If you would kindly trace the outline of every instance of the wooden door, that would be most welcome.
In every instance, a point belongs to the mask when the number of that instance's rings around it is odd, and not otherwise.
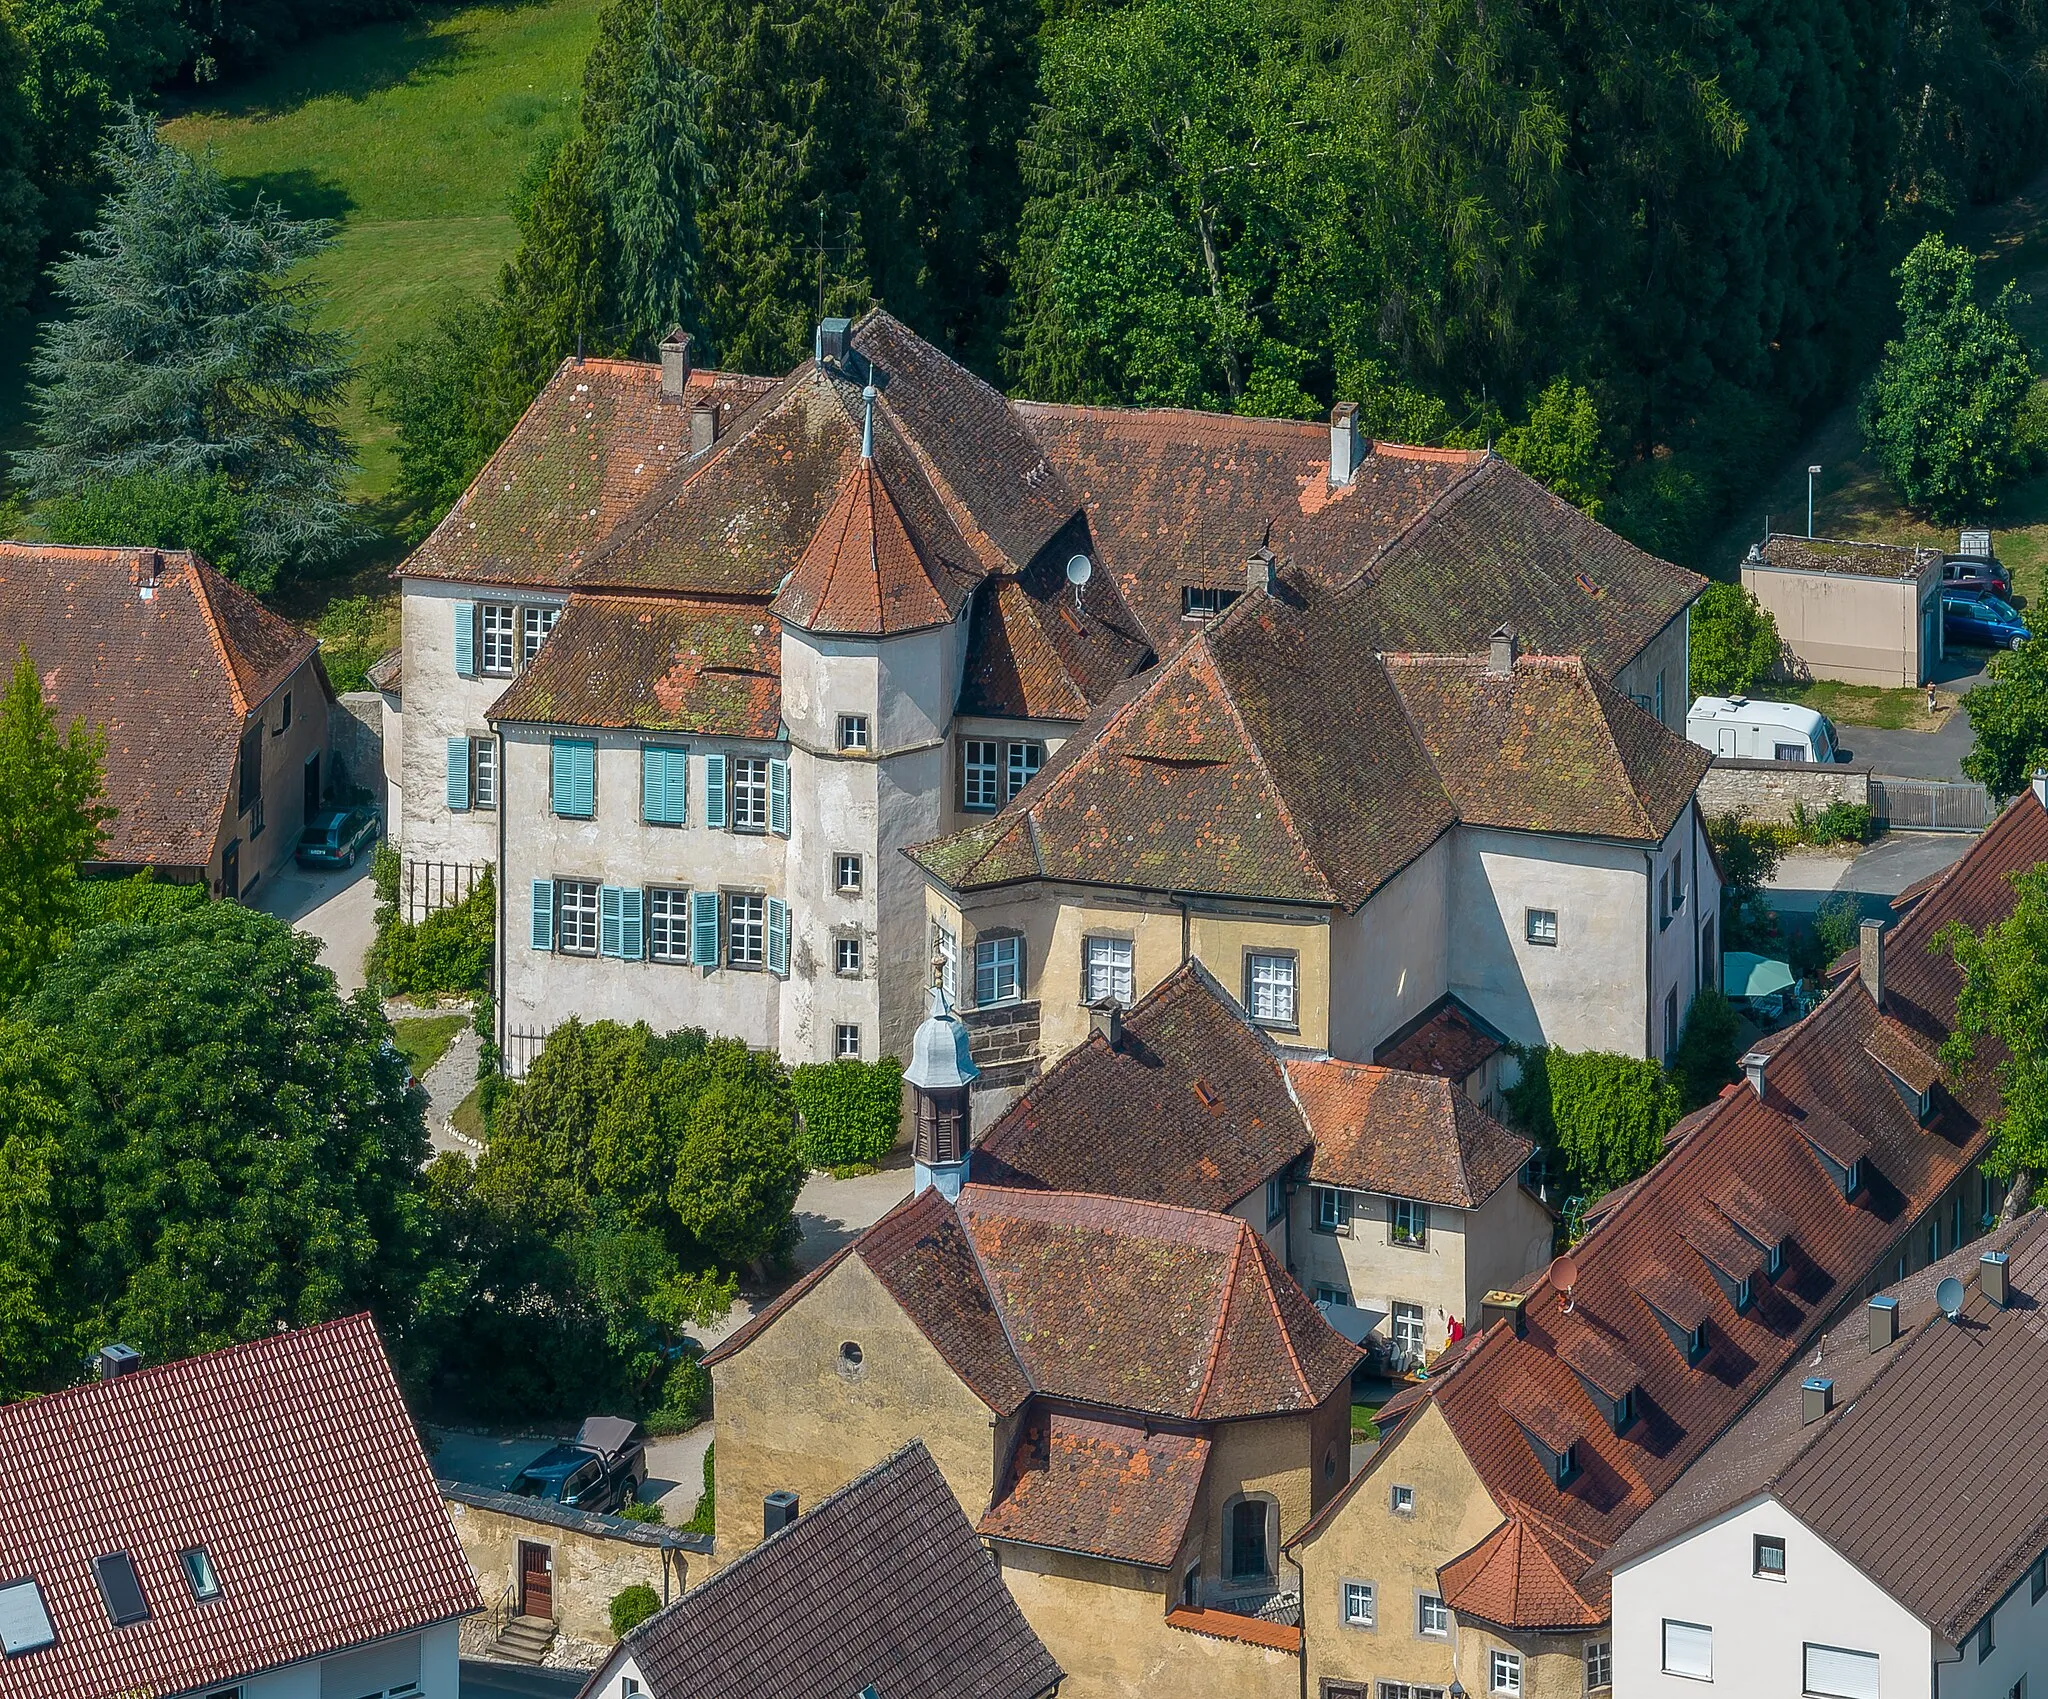
[[[522,1540],[519,1544],[519,1615],[553,1620],[551,1551],[547,1545]]]

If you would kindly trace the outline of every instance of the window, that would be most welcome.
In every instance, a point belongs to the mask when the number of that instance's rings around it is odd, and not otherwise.
[[[1014,799],[1042,767],[1044,751],[1041,742],[1011,742],[1007,749],[1005,800]]]
[[[859,937],[840,937],[835,940],[835,971],[843,977],[858,977],[862,969],[862,945]]]
[[[1576,1442],[1568,1442],[1562,1451],[1552,1454],[1551,1473],[1555,1485],[1562,1489],[1576,1475]]]
[[[1293,1028],[1298,1024],[1297,959],[1293,954],[1251,954],[1246,957],[1247,1008],[1253,1020],[1259,1024]]]
[[[202,1547],[191,1547],[180,1552],[181,1565],[190,1590],[195,1601],[206,1601],[218,1596],[221,1590],[219,1579],[208,1551]]]
[[[1374,1625],[1375,1603],[1375,1588],[1372,1582],[1347,1580],[1343,1582],[1342,1597],[1343,1620],[1346,1626],[1371,1629]]]
[[[837,733],[838,747],[841,751],[866,751],[869,747],[869,723],[867,715],[855,714],[839,714],[837,722]]]
[[[962,808],[966,811],[993,812],[1000,807],[999,779],[1001,746],[996,740],[963,740],[962,785]]]
[[[1940,1258],[1941,1233],[1939,1219],[1930,1220],[1928,1227],[1927,1260],[1932,1262]]]
[[[2048,1555],[2036,1559],[2030,1571],[2030,1604],[2039,1603],[2044,1595],[2048,1595]]]
[[[2026,1678],[2023,1673],[2013,1684],[2009,1690],[2007,1699],[2025,1699],[2026,1691]]]
[[[517,670],[515,639],[516,608],[508,604],[485,603],[480,605],[481,633],[481,671],[487,675],[510,676]]]
[[[1612,1414],[1612,1430],[1619,1434],[1634,1422],[1637,1412],[1637,1389],[1631,1386],[1614,1402]]]
[[[1389,1507],[1392,1514],[1404,1516],[1412,1516],[1414,1512],[1415,1497],[1412,1485],[1396,1484],[1390,1488]]]
[[[1982,1623],[1978,1634],[1977,1661],[1981,1663],[1987,1660],[1994,1648],[1993,1615],[1988,1614]]]
[[[588,740],[557,738],[552,740],[550,770],[552,811],[558,818],[593,819],[595,810],[595,767],[596,745]]]
[[[760,894],[743,894],[728,896],[727,963],[733,967],[762,967],[766,962],[765,900]]]
[[[940,986],[949,1000],[957,1002],[959,994],[958,979],[958,947],[955,933],[935,921],[932,927],[932,957],[939,965]]]
[[[1863,1160],[1859,1158],[1849,1164],[1843,1173],[1842,1190],[1844,1198],[1853,1198],[1857,1192],[1861,1190],[1863,1181]]]
[[[1676,1053],[1679,1041],[1679,1013],[1676,987],[1667,991],[1664,1007],[1664,1056],[1667,1064]]]
[[[1262,1499],[1239,1499],[1231,1508],[1229,1523],[1229,1575],[1235,1581],[1262,1579],[1271,1574],[1268,1556],[1269,1503]]]
[[[642,767],[642,819],[647,824],[679,827],[687,824],[689,756],[686,748],[644,744],[641,749]]]
[[[1318,1283],[1315,1288],[1315,1299],[1318,1304],[1325,1303],[1348,1306],[1352,1299],[1347,1288],[1327,1283]]]
[[[1181,1593],[1181,1603],[1189,1608],[1199,1608],[1201,1596],[1201,1565],[1197,1563],[1190,1566],[1184,1577]]]
[[[261,798],[263,725],[259,722],[244,731],[239,751],[238,796],[237,813],[246,814],[260,806]]]
[[[1734,1306],[1738,1313],[1744,1313],[1752,1301],[1752,1280],[1746,1276],[1736,1284]]]
[[[766,831],[769,823],[769,761],[759,757],[738,757],[730,760],[730,825],[734,831]]]
[[[1664,718],[1665,704],[1665,676],[1661,669],[1655,680],[1654,693],[1654,714],[1660,720]]]
[[[1445,1689],[1438,1687],[1382,1680],[1378,1684],[1378,1699],[1445,1699]],[[1334,1692],[1329,1699],[1336,1699]]]
[[[1782,1271],[1784,1255],[1782,1242],[1769,1246],[1766,1255],[1766,1277],[1774,1277]]]
[[[1757,1576],[1783,1580],[1786,1570],[1786,1547],[1784,1537],[1759,1534],[1753,1537],[1753,1573]]]
[[[1287,1189],[1285,1176],[1275,1176],[1266,1182],[1266,1224],[1269,1228],[1279,1222],[1287,1213]]]
[[[1423,1309],[1419,1304],[1405,1303],[1397,1300],[1392,1305],[1392,1335],[1396,1356],[1411,1361],[1420,1361],[1424,1350],[1424,1328]]]
[[[1395,1198],[1388,1201],[1390,1232],[1390,1240],[1397,1245],[1421,1247],[1427,1243],[1429,1220],[1429,1209],[1426,1203],[1408,1199]]]
[[[1686,1340],[1686,1351],[1688,1363],[1695,1363],[1706,1351],[1706,1324],[1702,1322],[1689,1330]]]
[[[841,1023],[835,1025],[834,1054],[836,1059],[849,1060],[860,1060],[862,1053],[860,1026],[853,1024]]]
[[[619,1699],[640,1699],[642,1692],[641,1684],[633,1677],[622,1677],[619,1692]]]
[[[1199,620],[1211,619],[1220,614],[1237,599],[1239,593],[1236,589],[1199,585],[1184,585],[1182,617],[1186,619]]]
[[[1418,1596],[1417,1633],[1425,1637],[1440,1638],[1448,1636],[1449,1612],[1444,1600],[1439,1596],[1425,1593]]]
[[[477,809],[494,809],[497,801],[497,750],[494,737],[482,736],[468,739],[471,768],[471,803]]]
[[[1530,944],[1551,947],[1558,945],[1558,911],[1532,908],[1525,911],[1525,937]]]
[[[545,639],[557,623],[561,610],[557,607],[529,607],[522,609],[522,630],[521,657],[522,665],[533,660]]]
[[[150,1613],[131,1559],[126,1551],[117,1551],[92,1559],[92,1570],[109,1622],[117,1628],[149,1619]]]
[[[840,854],[835,857],[835,885],[838,892],[845,895],[858,895],[863,888],[864,865],[862,856],[858,854]]]
[[[1337,1188],[1315,1187],[1314,1191],[1316,1210],[1316,1227],[1319,1232],[1348,1234],[1353,1212],[1353,1195]]]
[[[1780,762],[1802,762],[1806,759],[1808,752],[1807,746],[1800,744],[1774,743],[1774,759]]]
[[[557,948],[561,953],[595,955],[598,948],[599,886],[593,882],[557,880],[555,884],[557,911]]]
[[[1674,856],[1670,869],[1670,902],[1673,914],[1683,912],[1686,896],[1686,889],[1684,875],[1683,858],[1682,853]]]
[[[1111,1000],[1124,1008],[1133,1003],[1134,947],[1130,939],[1091,936],[1084,939],[1084,972],[1083,1001],[1090,1004]]]
[[[1016,1001],[1021,997],[1022,938],[1012,935],[977,938],[974,948],[975,1003],[978,1008]]]
[[[1712,1677],[1712,1630],[1710,1626],[1664,1618],[1662,1625],[1662,1669],[1666,1673],[1710,1681]]]
[[[291,692],[285,692],[282,699],[280,722],[278,729],[278,735],[282,735],[289,730],[292,723],[292,696]]]
[[[1584,1647],[1585,1683],[1588,1692],[1612,1688],[1612,1649],[1611,1640],[1588,1641]]]
[[[1496,1694],[1520,1696],[1522,1683],[1522,1661],[1519,1654],[1495,1649],[1490,1652],[1490,1691]]]
[[[686,964],[690,958],[688,911],[688,893],[682,889],[656,887],[648,890],[648,953],[651,960]]]
[[[1807,1694],[1828,1696],[1832,1699],[1877,1699],[1879,1660],[1877,1654],[1808,1643],[1804,1647],[1804,1690]]]

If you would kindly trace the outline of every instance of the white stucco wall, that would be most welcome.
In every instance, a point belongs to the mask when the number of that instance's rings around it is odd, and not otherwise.
[[[251,1677],[240,1678],[241,1699],[336,1699],[335,1682],[348,1682],[348,1653],[332,1659],[310,1659]],[[459,1699],[459,1625],[453,1622],[432,1626],[416,1635],[421,1699]],[[399,1653],[394,1668],[411,1669],[411,1664],[399,1642],[409,1637],[396,1637],[390,1644]],[[347,1686],[348,1699],[358,1699],[364,1688]]]
[[[1448,939],[1452,832],[1438,839],[1352,915],[1337,913],[1332,919],[1330,1052],[1341,1059],[1370,1062],[1376,1046],[1443,995],[1449,985]]]
[[[1683,738],[1690,701],[1688,643],[1690,608],[1672,621],[1611,680],[1616,689],[1646,703],[1654,713],[1658,699],[1658,678],[1663,680],[1661,721],[1676,735]]]

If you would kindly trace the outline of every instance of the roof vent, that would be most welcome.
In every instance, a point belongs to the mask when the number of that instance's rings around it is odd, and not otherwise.
[[[1982,1254],[1979,1266],[1979,1288],[1987,1299],[2001,1308],[2007,1307],[2010,1299],[2009,1258],[2006,1252],[1993,1251]]]
[[[1122,1007],[1112,998],[1103,998],[1089,1004],[1089,1019],[1091,1033],[1102,1037],[1112,1050],[1120,1048]]]
[[[1812,1377],[1802,1381],[1802,1425],[1810,1424],[1828,1415],[1833,1407],[1833,1384],[1830,1378]]]
[[[1481,1301],[1481,1326],[1483,1330],[1498,1321],[1506,1320],[1518,1338],[1523,1334],[1526,1299],[1522,1293],[1495,1289],[1484,1294]]]
[[[1330,459],[1328,482],[1331,489],[1350,484],[1360,462],[1359,406],[1354,402],[1339,402],[1332,410],[1330,417]]]
[[[690,349],[692,342],[690,334],[679,326],[673,327],[661,343],[659,348],[661,369],[660,392],[665,399],[678,399],[684,394],[692,369]]]
[[[798,1518],[799,1503],[797,1495],[789,1490],[779,1490],[765,1494],[763,1516],[764,1538],[780,1531],[794,1522]]]
[[[1884,1006],[1883,959],[1883,937],[1884,921],[1867,917],[1861,922],[1859,970],[1862,983],[1874,1006],[1881,1010]]]
[[[1873,1352],[1884,1350],[1898,1338],[1898,1304],[1896,1299],[1884,1295],[1871,1298],[1867,1307],[1869,1348]]]
[[[689,449],[690,455],[700,454],[714,445],[718,435],[718,408],[710,402],[699,402],[691,407]]]
[[[1247,590],[1254,595],[1270,595],[1277,584],[1277,560],[1271,548],[1261,547],[1247,557],[1246,568]]]
[[[1770,1058],[1767,1052],[1752,1050],[1741,1057],[1740,1064],[1745,1078],[1758,1098],[1762,1099],[1766,1093],[1766,1075]]]
[[[123,1343],[113,1343],[102,1347],[96,1358],[99,1378],[105,1382],[134,1372],[142,1366],[141,1354],[134,1348]]]
[[[848,350],[852,320],[842,317],[821,319],[816,331],[816,358],[819,363],[843,361]]]
[[[1511,627],[1504,623],[1490,635],[1487,674],[1494,677],[1507,677],[1512,674],[1517,654],[1517,638]]]

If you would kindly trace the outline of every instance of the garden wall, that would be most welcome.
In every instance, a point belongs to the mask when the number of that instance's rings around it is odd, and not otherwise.
[[[330,703],[328,732],[330,751],[329,788],[352,786],[366,790],[385,821],[390,820],[384,763],[382,730],[383,700],[376,691],[361,691],[338,696]]]
[[[1701,810],[1709,817],[1735,812],[1760,823],[1793,824],[1795,803],[1801,804],[1810,817],[1835,802],[1868,806],[1870,768],[1865,764],[1825,765],[1716,756],[1697,793]]]

